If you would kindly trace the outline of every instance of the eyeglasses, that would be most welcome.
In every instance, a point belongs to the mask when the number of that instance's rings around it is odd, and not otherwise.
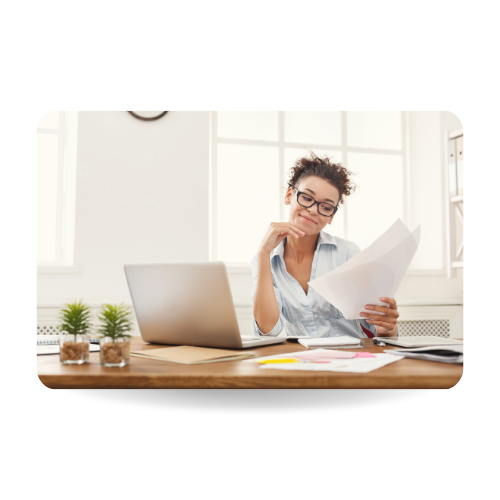
[[[305,192],[301,192],[295,189],[297,192],[297,201],[302,207],[309,208],[316,204],[318,205],[318,211],[322,216],[330,217],[334,215],[337,211],[339,207],[322,202],[318,202],[311,196]]]

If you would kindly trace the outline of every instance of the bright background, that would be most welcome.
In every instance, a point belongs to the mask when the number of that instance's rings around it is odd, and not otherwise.
[[[38,125],[38,325],[55,325],[57,313],[63,303],[77,298],[87,301],[96,311],[102,302],[131,302],[122,265],[129,263],[206,261],[219,260],[226,262],[241,332],[252,336],[251,317],[252,281],[250,263],[271,221],[288,220],[288,210],[283,203],[290,167],[309,150],[343,163],[354,175],[358,188],[344,203],[326,231],[355,242],[363,249],[390,227],[399,216],[411,230],[421,223],[421,244],[396,296],[404,320],[449,318],[453,337],[462,337],[462,269],[447,273],[446,206],[449,198],[445,181],[447,133],[462,127],[458,117],[447,111],[281,111],[218,112],[172,111],[155,122],[140,121],[123,111],[52,112],[43,115]]]

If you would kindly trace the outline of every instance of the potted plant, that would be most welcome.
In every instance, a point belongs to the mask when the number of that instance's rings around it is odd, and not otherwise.
[[[60,361],[64,364],[82,364],[89,361],[89,353],[90,337],[88,334],[91,327],[89,307],[81,301],[73,301],[75,302],[66,303],[60,314],[60,320],[59,329],[62,334],[59,338],[60,352]]]
[[[130,355],[130,340],[131,336],[126,333],[132,331],[132,314],[130,308],[122,304],[118,305],[104,304],[98,318],[100,321],[100,327],[97,331],[101,334],[100,343],[100,357],[102,366],[111,367],[121,367],[125,366],[129,363]]]

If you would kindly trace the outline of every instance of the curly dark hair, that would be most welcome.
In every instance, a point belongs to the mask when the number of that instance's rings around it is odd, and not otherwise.
[[[339,163],[333,163],[328,156],[320,157],[313,152],[309,150],[309,157],[304,157],[297,159],[290,171],[290,178],[288,182],[288,188],[295,188],[300,181],[310,176],[316,176],[326,180],[332,185],[338,189],[340,197],[339,204],[344,202],[344,196],[349,196],[356,189],[356,185],[348,177],[353,174]]]

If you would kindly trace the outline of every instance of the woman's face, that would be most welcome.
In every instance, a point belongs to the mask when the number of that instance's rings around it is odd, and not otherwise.
[[[290,205],[289,221],[307,234],[305,235],[313,235],[319,233],[326,225],[331,223],[335,215],[328,217],[323,215],[318,212],[318,205],[316,204],[309,208],[300,205],[297,200],[297,190],[308,194],[313,199],[319,202],[324,202],[330,205],[338,206],[339,198],[339,190],[327,181],[317,176],[309,176],[299,182],[295,190],[288,188],[285,198],[285,204]]]

